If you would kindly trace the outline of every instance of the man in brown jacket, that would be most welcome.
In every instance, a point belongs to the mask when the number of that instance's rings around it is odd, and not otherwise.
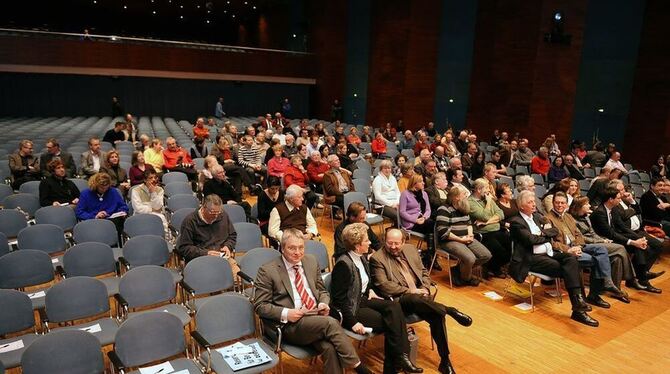
[[[440,373],[450,373],[454,372],[449,356],[449,352],[445,316],[449,315],[464,327],[472,325],[472,319],[455,308],[446,306],[434,301],[434,295],[430,291],[432,283],[415,247],[410,245],[404,245],[404,235],[399,229],[390,229],[386,235],[386,242],[383,249],[375,252],[370,259],[372,282],[382,297],[393,298],[399,301],[406,316],[414,314],[430,323],[431,335],[437,346],[441,361],[438,369]]]
[[[344,210],[344,193],[354,191],[354,187],[348,170],[341,168],[340,161],[337,155],[329,155],[327,159],[330,169],[324,173],[323,181],[324,195],[324,199],[326,203],[333,204]]]

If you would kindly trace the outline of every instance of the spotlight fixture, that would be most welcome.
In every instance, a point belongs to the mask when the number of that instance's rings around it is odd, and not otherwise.
[[[545,42],[555,44],[560,44],[569,45],[571,42],[571,35],[565,33],[564,29],[565,19],[565,14],[560,10],[556,10],[553,14],[552,19],[552,23],[551,32],[545,33],[544,38]]]
[[[448,101],[450,102],[448,103],[453,103],[454,101],[453,97],[452,99],[451,97]]]
[[[605,109],[604,111],[604,108],[598,108],[598,112],[603,113],[604,113]]]

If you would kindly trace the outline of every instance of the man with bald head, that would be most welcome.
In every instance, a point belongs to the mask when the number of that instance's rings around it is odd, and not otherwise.
[[[613,152],[609,160],[606,162],[605,167],[612,169],[610,170],[619,169],[624,174],[628,174],[628,170],[625,167],[620,160],[621,156],[619,152]]]
[[[431,293],[431,281],[427,271],[424,267],[415,246],[405,245],[404,234],[398,229],[390,229],[386,235],[386,240],[383,249],[375,252],[370,258],[370,264],[372,276],[372,282],[382,297],[395,299],[399,301],[405,315],[415,314],[429,323],[432,337],[436,344],[441,361],[438,369],[440,373],[454,373],[449,357],[449,352],[445,316],[449,315],[464,327],[472,325],[472,319],[455,308],[446,306],[434,301],[434,297]]]
[[[449,161],[447,157],[445,155],[445,151],[444,147],[440,145],[436,147],[432,156],[436,163],[436,165],[439,171],[442,172],[446,173],[449,167]]]

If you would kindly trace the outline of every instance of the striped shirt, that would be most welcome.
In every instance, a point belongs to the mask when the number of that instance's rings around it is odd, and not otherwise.
[[[260,165],[262,164],[260,148],[258,145],[254,144],[250,147],[244,146],[239,147],[238,154],[238,161],[241,166],[247,167],[250,165]]]
[[[450,233],[452,233],[457,236],[465,236],[472,232],[472,227],[469,214],[465,214],[450,205],[442,205],[437,209],[436,226],[437,234],[440,240],[447,241]]]

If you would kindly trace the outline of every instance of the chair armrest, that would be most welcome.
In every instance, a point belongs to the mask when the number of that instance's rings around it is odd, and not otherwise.
[[[182,279],[180,282],[183,289],[187,291],[191,296],[195,296],[195,290],[190,286]]]
[[[245,281],[253,285],[255,280],[248,275],[242,271],[240,271],[236,274]]]
[[[120,262],[118,263],[124,266],[126,271],[130,270],[130,263],[123,257],[119,257],[118,261]]]
[[[192,331],[191,330],[191,335],[194,340],[195,340],[197,344],[204,348],[210,348],[212,345],[196,330]]]
[[[62,265],[58,265],[56,268],[56,272],[60,277],[64,279],[67,275]]]
[[[117,370],[124,370],[125,366],[118,356],[115,351],[109,351],[108,353],[108,357],[114,368],[115,366]]]
[[[117,320],[118,318],[120,322],[121,321],[125,318],[128,312],[129,307],[129,303],[119,294],[115,294],[114,297],[117,302],[119,306],[117,309]]]
[[[343,321],[343,317],[342,313],[339,309],[332,306],[330,306],[330,316],[336,319],[339,323],[341,325]]]

